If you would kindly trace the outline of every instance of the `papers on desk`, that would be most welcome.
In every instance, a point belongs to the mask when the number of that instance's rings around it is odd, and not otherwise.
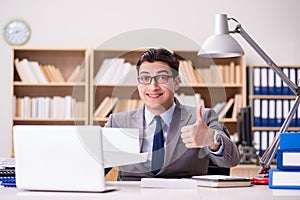
[[[184,189],[191,188],[197,188],[197,183],[195,180],[189,179],[183,179],[161,178],[142,178],[140,183],[140,187],[147,188],[186,188]]]
[[[148,153],[140,153],[139,137],[139,133],[138,129],[129,129],[107,128],[102,128],[103,138],[103,149],[104,153],[103,155],[104,163],[104,167],[110,167],[126,165],[130,164],[146,162]]]
[[[193,176],[192,179],[197,181],[197,185],[199,186],[210,187],[240,187],[251,186],[251,179],[249,178],[238,177],[222,175],[203,175],[201,176]]]

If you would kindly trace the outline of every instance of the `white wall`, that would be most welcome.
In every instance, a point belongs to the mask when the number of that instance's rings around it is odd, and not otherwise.
[[[143,0],[86,0],[82,1],[68,0],[0,0],[0,25],[1,31],[7,22],[15,18],[21,18],[30,24],[32,31],[32,37],[25,47],[72,47],[95,48],[114,36],[133,30],[147,28],[154,28],[167,29],[183,35],[191,39],[197,44],[201,44],[213,31],[213,25],[214,15],[218,13],[225,13],[237,19],[254,39],[258,42],[277,64],[300,64],[300,26],[299,22],[300,16],[299,8],[300,0],[253,0],[249,1],[235,0],[174,0],[170,1],[156,0],[147,1]],[[0,67],[1,71],[0,86],[1,95],[0,106],[0,156],[9,156],[10,152],[11,116],[12,67],[11,48],[0,36]],[[247,64],[259,64],[264,62],[256,54],[239,36],[234,36],[240,41],[246,52],[246,58]],[[180,49],[191,47],[177,41],[172,48]],[[126,44],[120,44],[119,48],[125,48],[130,42]]]

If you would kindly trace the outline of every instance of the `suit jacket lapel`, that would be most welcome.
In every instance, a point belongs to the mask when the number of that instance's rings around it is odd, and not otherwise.
[[[129,123],[130,123],[129,127],[135,128],[139,129],[139,136],[140,152],[142,149],[143,140],[144,130],[144,106],[143,106],[140,108],[130,116]]]
[[[165,157],[164,166],[169,166],[167,165],[171,162],[172,156],[173,156],[178,143],[181,138],[180,137],[181,132],[180,130],[183,126],[187,125],[191,117],[191,114],[186,111],[185,109],[181,109],[182,105],[177,101],[176,103],[176,107],[174,111],[173,118],[171,122],[168,134],[166,146],[165,151]]]

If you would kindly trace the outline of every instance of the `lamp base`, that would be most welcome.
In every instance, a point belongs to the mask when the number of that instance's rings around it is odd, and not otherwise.
[[[259,185],[268,185],[269,181],[269,177],[254,177],[251,182],[252,184]]]

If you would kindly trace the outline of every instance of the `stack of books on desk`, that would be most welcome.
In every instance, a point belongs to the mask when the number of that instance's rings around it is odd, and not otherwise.
[[[15,170],[15,168],[14,159],[10,158],[8,159],[0,159],[0,187],[16,187]]]
[[[279,149],[277,153],[277,169],[271,169],[269,172],[269,188],[288,189],[300,189],[300,132],[291,132],[287,133],[282,133],[280,136]]]

